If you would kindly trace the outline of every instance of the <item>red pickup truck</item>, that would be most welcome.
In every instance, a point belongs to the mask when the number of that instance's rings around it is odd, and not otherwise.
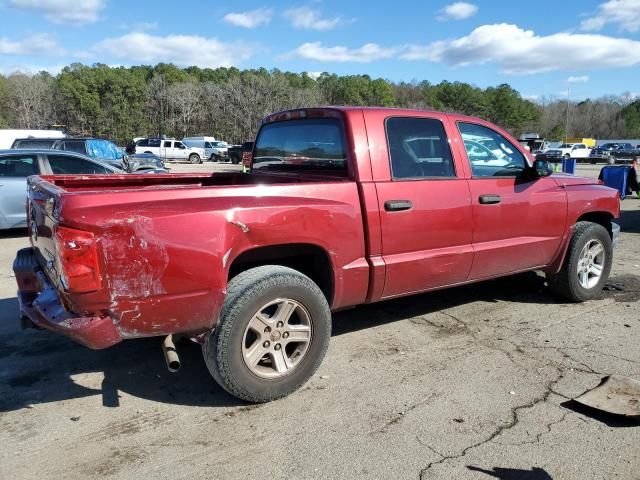
[[[545,271],[551,289],[571,301],[585,301],[599,294],[612,266],[612,248],[618,237],[619,198],[617,192],[591,179],[553,174],[545,161],[536,161],[505,131],[477,118],[433,112],[374,108],[324,108],[283,111],[264,118],[254,145],[250,173],[188,174],[87,177],[77,176],[40,176],[29,179],[28,220],[32,247],[19,251],[14,266],[24,323],[55,330],[93,349],[106,348],[124,339],[166,335],[165,352],[170,368],[180,364],[171,339],[179,335],[202,343],[205,361],[213,377],[231,394],[254,403],[272,400],[298,389],[317,369],[329,344],[332,310],[533,270]]]

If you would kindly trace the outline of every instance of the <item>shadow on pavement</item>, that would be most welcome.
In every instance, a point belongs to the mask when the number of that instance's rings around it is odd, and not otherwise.
[[[623,200],[623,204],[626,208],[628,203],[635,204],[636,209],[632,210],[625,210],[621,211],[621,217],[616,221],[620,226],[622,232],[627,233],[640,233],[640,202],[636,199]]]
[[[636,427],[640,426],[640,418],[626,417],[621,415],[617,415],[584,405],[574,400],[571,400],[561,403],[561,406],[595,420],[600,422],[612,428],[623,428]]]
[[[0,230],[0,239],[19,238],[23,238],[27,239],[28,237],[27,228],[15,228],[13,229]]]
[[[530,470],[495,467],[491,470],[488,470],[473,466],[467,466],[468,470],[480,472],[495,478],[502,480],[553,480],[552,476],[543,469],[542,468],[534,467]]]

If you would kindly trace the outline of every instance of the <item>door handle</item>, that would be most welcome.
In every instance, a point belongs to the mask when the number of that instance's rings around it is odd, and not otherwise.
[[[480,195],[479,199],[479,203],[482,204],[497,204],[501,202],[501,198],[500,195],[492,194],[488,194],[484,195]]]
[[[412,208],[412,202],[408,200],[389,200],[384,203],[385,210],[390,212],[397,211],[401,211],[408,210]]]

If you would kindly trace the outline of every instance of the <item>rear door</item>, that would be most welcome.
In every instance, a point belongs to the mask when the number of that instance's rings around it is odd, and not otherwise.
[[[463,282],[467,279],[473,260],[471,205],[468,183],[459,162],[455,161],[449,142],[447,116],[435,114],[421,114],[385,117],[388,113],[367,112],[366,118],[373,172],[377,192],[382,231],[382,250],[386,271],[383,298],[387,298]]]
[[[551,176],[533,179],[525,173],[528,163],[524,154],[504,135],[488,125],[468,122],[457,123],[471,171],[470,186],[473,217],[473,244],[475,255],[469,279],[481,279],[547,265],[554,256],[560,245],[565,228],[567,213],[566,191]]]
[[[22,154],[18,153],[15,155],[11,155],[0,157],[0,229],[26,227],[26,181],[28,176],[40,173],[38,162],[38,156],[33,154]]]

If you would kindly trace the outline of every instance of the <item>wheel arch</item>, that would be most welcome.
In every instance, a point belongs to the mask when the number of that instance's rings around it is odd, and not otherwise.
[[[315,244],[299,243],[292,243],[288,244],[279,244],[252,248],[244,251],[234,258],[229,266],[227,282],[240,273],[252,268],[264,265],[277,265],[289,267],[302,273],[307,276],[316,283],[326,297],[327,301],[331,306],[335,292],[334,274],[329,254],[325,249]]]
[[[583,221],[587,221],[601,225],[608,231],[610,236],[614,235],[613,234],[612,229],[612,223],[614,216],[610,212],[604,211],[594,211],[583,213],[576,221],[576,223]]]

